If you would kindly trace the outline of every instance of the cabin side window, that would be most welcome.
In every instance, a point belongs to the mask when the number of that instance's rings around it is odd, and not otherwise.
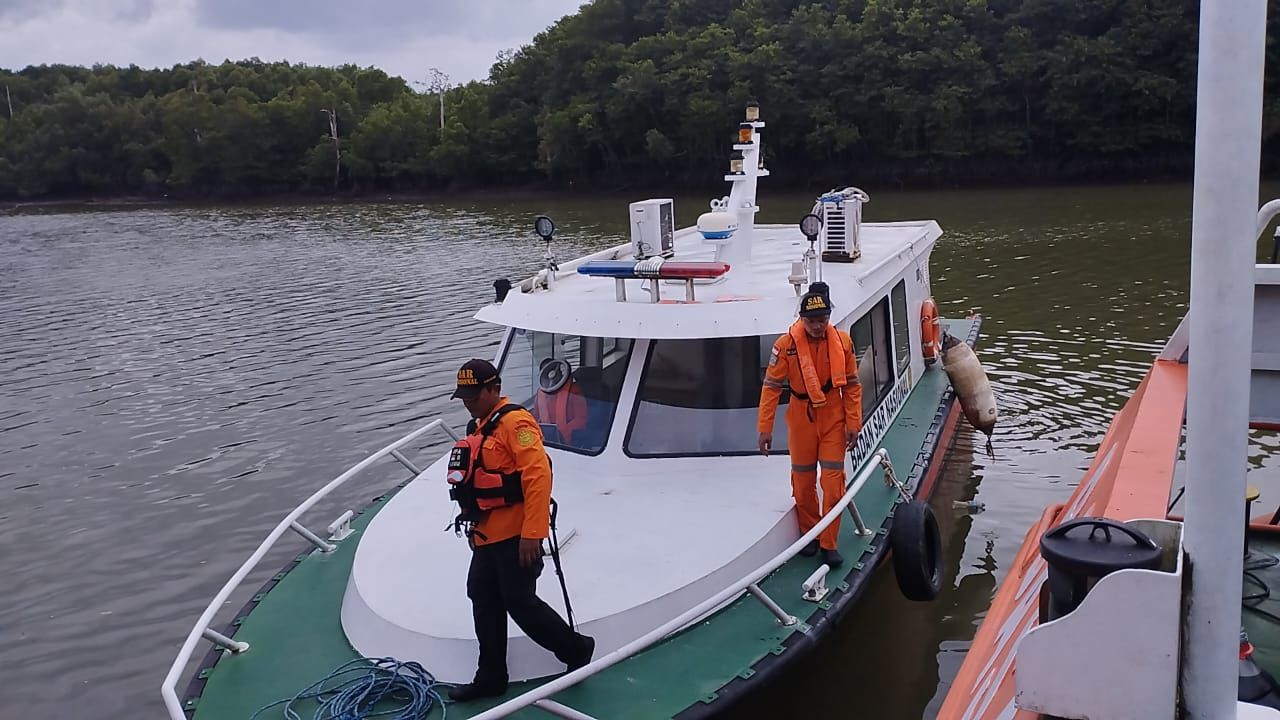
[[[898,375],[900,376],[905,373],[911,361],[910,337],[907,310],[905,280],[897,282],[891,293],[893,332],[897,363]]]
[[[758,452],[757,412],[764,373],[777,335],[728,338],[653,341],[637,394],[636,405],[626,443],[626,454],[636,457],[754,454]],[[786,453],[786,430],[783,417],[788,394],[784,392],[774,427],[774,452]]]
[[[615,415],[633,340],[623,338],[606,338],[566,335],[514,329],[500,369],[504,394],[530,410],[538,420],[547,446],[587,454],[597,454],[603,450]]]
[[[892,388],[895,380],[892,353],[889,311],[889,298],[882,298],[872,309],[853,324],[851,331],[862,389],[862,414],[864,419],[870,415]]]

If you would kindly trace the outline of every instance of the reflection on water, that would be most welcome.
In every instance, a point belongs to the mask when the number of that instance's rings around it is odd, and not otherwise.
[[[469,318],[490,297],[495,276],[525,277],[540,264],[541,248],[528,227],[534,213],[550,213],[562,230],[553,247],[562,260],[624,240],[628,198],[412,205],[54,212],[0,217],[0,542],[0,567],[9,588],[0,618],[12,641],[0,644],[0,710],[8,717],[104,717],[159,716],[158,685],[180,642],[205,603],[285,512],[325,481],[423,419],[443,412],[457,424],[464,415],[447,400],[454,369],[466,357],[493,355],[497,336]],[[801,696],[831,711],[913,719],[937,707],[1007,563],[1043,506],[1067,496],[1110,420],[1186,308],[1190,190],[1184,187],[1121,188],[872,195],[868,220],[936,217],[946,231],[931,260],[935,295],[944,316],[975,310],[987,316],[979,349],[1002,406],[993,459],[973,448],[984,439],[964,431],[942,474],[936,504],[948,547],[947,583],[937,603],[916,604],[900,599],[890,573],[881,573],[830,646],[789,673],[785,692],[764,693],[753,705],[769,716]],[[812,196],[764,197],[763,222],[791,222],[808,210]],[[393,469],[331,501],[335,509],[361,503],[400,478]],[[705,206],[702,199],[676,198],[678,221],[690,225]],[[1274,457],[1275,435],[1259,435],[1252,444],[1259,465]],[[953,500],[983,501],[986,513],[957,516]],[[245,584],[253,588],[288,557],[287,551]]]

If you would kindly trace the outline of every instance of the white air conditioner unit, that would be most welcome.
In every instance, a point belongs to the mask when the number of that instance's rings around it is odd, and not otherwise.
[[[862,215],[862,205],[870,199],[864,192],[855,188],[847,188],[843,191],[830,193],[819,200],[822,212],[823,226],[822,261],[827,262],[854,262],[861,258],[860,231]]]
[[[674,212],[672,199],[651,199],[631,203],[629,207],[631,240],[635,256],[638,260],[661,255],[668,258],[674,256]]]

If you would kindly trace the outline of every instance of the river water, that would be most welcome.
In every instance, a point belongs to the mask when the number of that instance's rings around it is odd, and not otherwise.
[[[539,266],[542,250],[529,231],[533,214],[550,213],[561,229],[554,251],[563,260],[625,240],[627,198],[343,205],[46,210],[0,216],[0,572],[6,584],[0,611],[0,717],[106,719],[162,716],[158,687],[184,636],[210,598],[280,518],[321,484],[425,419],[442,414],[458,425],[465,414],[447,399],[455,368],[466,357],[493,354],[498,335],[469,318],[490,296],[493,277],[525,277]],[[1107,426],[1187,307],[1190,186],[1127,187],[873,194],[868,220],[936,218],[945,231],[931,261],[934,292],[944,316],[975,310],[986,316],[979,348],[1002,409],[991,458],[966,427],[946,465],[935,502],[946,540],[947,572],[943,594],[932,604],[901,600],[889,572],[882,572],[838,637],[753,701],[752,716],[790,716],[803,696],[807,714],[913,719],[935,711],[1000,578],[1042,508],[1069,495]],[[762,222],[791,222],[807,211],[813,195],[770,195],[764,189]],[[402,478],[391,469],[333,497],[327,508],[358,506]],[[230,604],[236,607],[288,557],[270,557]],[[702,198],[676,198],[678,225],[690,225],[705,206]],[[1256,433],[1251,445],[1255,466],[1270,463],[1274,437]],[[952,508],[956,500],[981,501],[987,510],[973,515]]]

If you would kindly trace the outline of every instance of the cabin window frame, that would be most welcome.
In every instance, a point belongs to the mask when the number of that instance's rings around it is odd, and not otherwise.
[[[862,417],[865,422],[891,393],[900,373],[894,360],[894,348],[890,293],[880,297],[869,309],[848,325],[847,331],[853,341],[855,360],[857,361],[862,390]],[[860,345],[858,327],[865,319],[869,324],[870,340],[864,345]],[[870,369],[872,382],[866,382],[867,369],[863,361],[862,353],[869,348],[873,351],[867,357],[871,359]],[[878,331],[875,315],[878,311],[881,316]],[[872,346],[879,344],[879,354]],[[882,372],[886,377],[880,378]]]
[[[891,323],[895,355],[901,353],[897,360],[896,377],[901,377],[908,372],[912,359],[910,329],[910,318],[907,306],[906,279],[900,279],[890,291],[890,307]]]
[[[610,414],[600,422],[604,430],[597,447],[587,447],[564,442],[557,442],[544,436],[544,447],[590,457],[599,456],[607,450],[619,409],[623,404],[630,367],[637,342],[634,338],[618,337],[613,338],[567,333],[558,333],[527,328],[509,327],[504,340],[501,355],[496,366],[503,381],[503,394],[532,413],[536,396],[536,384],[530,383],[527,402],[506,392],[510,389],[506,376],[507,362],[517,344],[518,333],[534,333],[540,336],[572,338],[572,346],[578,354],[578,359],[569,358],[575,373],[581,369],[581,353],[586,341],[600,340],[601,352],[601,370],[612,365],[606,362],[610,357],[618,356],[613,363],[620,363],[617,391],[612,400]],[[527,346],[535,357],[537,345],[533,339],[527,341]],[[553,357],[563,357],[553,352]]]
[[[784,333],[769,333],[765,334],[719,338],[653,339],[648,341],[643,361],[639,369],[639,375],[631,401],[631,409],[622,445],[622,451],[626,457],[637,459],[650,459],[704,457],[738,457],[759,455],[759,449],[755,443],[758,433],[754,418],[758,418],[759,398],[759,389],[763,382],[768,356],[773,344]],[[739,450],[710,450],[702,451],[690,450],[639,452],[633,450],[632,446],[641,407],[645,402],[643,395],[658,343],[697,342],[710,342],[753,338],[760,347],[759,368],[754,402],[749,406],[752,411],[751,437],[752,447]],[[774,442],[769,455],[788,456],[785,417],[785,411],[790,399],[790,391],[784,388],[780,398],[774,426]],[[746,410],[747,406],[741,408],[701,408],[708,410]],[[765,338],[769,338],[768,345],[765,344]]]

